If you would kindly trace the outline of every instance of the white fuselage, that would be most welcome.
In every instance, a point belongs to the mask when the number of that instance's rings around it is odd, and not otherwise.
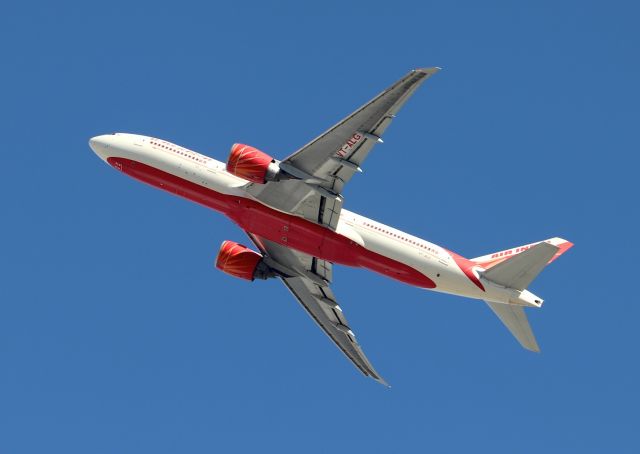
[[[435,284],[422,286],[438,291],[496,302],[510,302],[525,305],[532,305],[530,295],[498,286],[481,277],[482,268],[474,263],[435,244],[347,210],[343,208],[335,233],[347,238],[373,254],[410,267],[426,277]],[[245,189],[249,182],[227,172],[224,163],[166,141],[140,135],[118,133],[96,137],[90,140],[91,147],[101,158],[117,169],[124,171],[122,162],[135,166],[140,165],[157,170],[159,175],[168,174],[182,181],[191,182],[184,190],[172,188],[172,192],[200,203],[204,203],[193,194],[193,184],[217,194],[251,200],[263,205],[260,201],[256,201]],[[143,178],[129,172],[124,172],[162,189],[167,189],[162,181],[153,175]],[[378,267],[371,269],[396,278]],[[421,286],[417,281],[414,285]]]

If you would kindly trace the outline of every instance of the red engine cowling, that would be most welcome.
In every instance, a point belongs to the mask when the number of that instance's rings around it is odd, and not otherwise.
[[[257,277],[263,277],[258,272],[259,265],[262,260],[262,256],[258,253],[250,249],[245,246],[229,240],[222,242],[216,261],[216,267],[226,273],[236,277],[252,281]]]
[[[267,181],[274,179],[278,171],[277,165],[272,157],[261,151],[253,147],[242,144],[233,144],[226,166],[226,170],[230,173],[237,176],[255,183],[263,184]]]

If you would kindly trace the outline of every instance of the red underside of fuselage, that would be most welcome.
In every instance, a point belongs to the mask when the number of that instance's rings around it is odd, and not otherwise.
[[[368,250],[347,238],[331,230],[299,217],[280,212],[247,198],[223,194],[142,163],[124,158],[110,157],[107,162],[118,170],[136,179],[225,214],[241,228],[258,236],[334,263],[350,266],[366,268],[406,283],[424,288],[436,288],[435,282],[412,267]]]

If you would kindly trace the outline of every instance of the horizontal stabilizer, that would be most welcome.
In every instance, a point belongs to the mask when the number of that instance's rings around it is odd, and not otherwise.
[[[485,301],[523,347],[531,351],[539,352],[540,350],[530,326],[525,312],[523,307],[509,304],[497,303]]]
[[[546,242],[541,242],[532,247],[497,264],[483,273],[483,277],[502,286],[519,290],[524,290],[542,270],[546,266],[549,261],[558,251],[559,247]]]

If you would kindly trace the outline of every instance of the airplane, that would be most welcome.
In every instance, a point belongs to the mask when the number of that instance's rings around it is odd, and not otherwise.
[[[388,386],[364,354],[331,288],[334,264],[364,268],[416,287],[483,300],[526,350],[540,351],[523,308],[541,308],[543,300],[526,289],[544,267],[573,246],[571,242],[557,237],[469,259],[428,241],[344,209],[343,189],[354,175],[360,173],[362,164],[374,146],[383,142],[382,135],[401,108],[421,84],[441,68],[433,67],[413,70],[353,113],[284,159],[279,160],[249,145],[233,144],[226,164],[163,139],[128,133],[99,135],[90,139],[89,146],[102,160],[126,175],[224,214],[246,232],[257,251],[237,242],[226,240],[221,244],[215,266],[228,275],[247,280],[277,278],[283,283],[317,324],[362,373]]]

